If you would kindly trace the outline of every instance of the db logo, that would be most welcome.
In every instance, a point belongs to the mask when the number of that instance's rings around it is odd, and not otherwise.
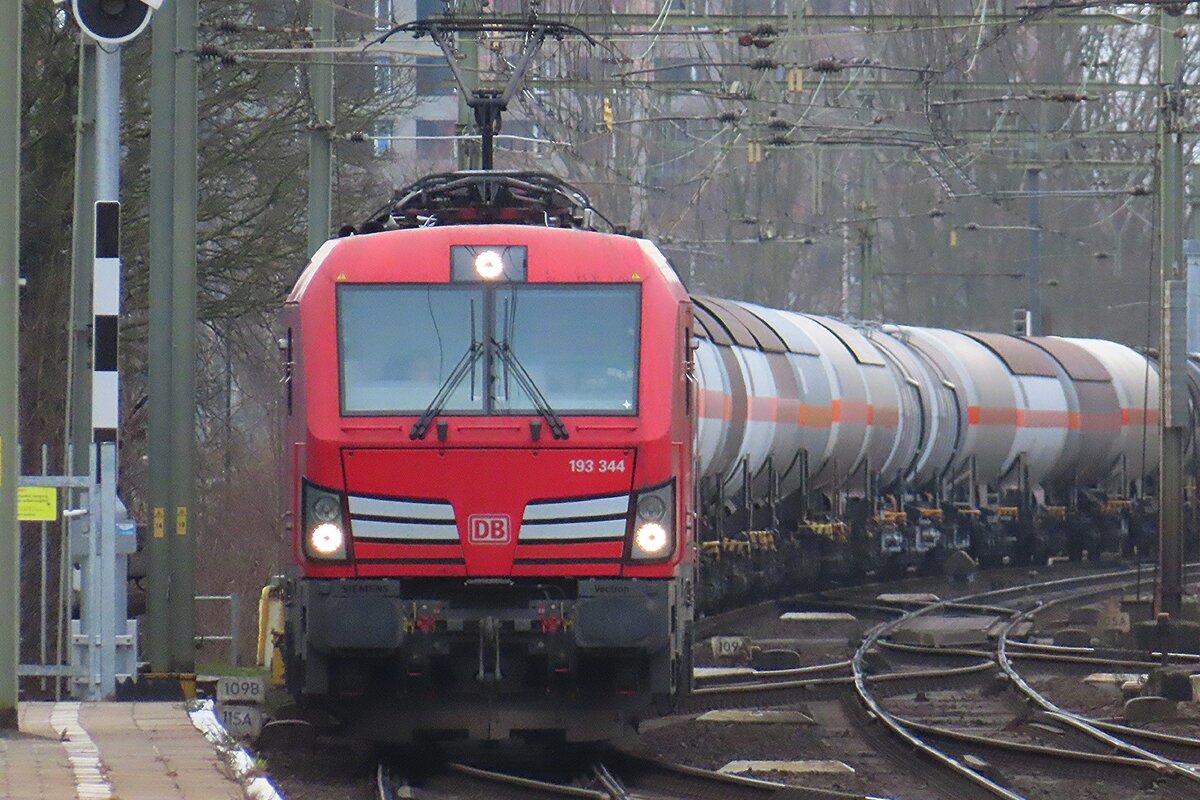
[[[511,539],[511,528],[509,515],[476,515],[468,516],[468,541],[472,544],[508,544]]]

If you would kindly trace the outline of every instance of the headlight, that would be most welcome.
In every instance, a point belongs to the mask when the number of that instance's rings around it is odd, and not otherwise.
[[[344,536],[340,527],[330,522],[323,522],[316,526],[309,535],[309,542],[313,551],[323,556],[335,555],[344,550]]]
[[[647,522],[641,524],[636,530],[634,536],[634,546],[635,552],[640,552],[649,556],[661,555],[669,543],[669,534],[663,526],[656,522]]]
[[[332,522],[340,517],[341,509],[340,504],[336,498],[330,495],[322,495],[317,498],[313,504],[313,516],[315,521],[325,523]]]
[[[674,481],[639,492],[636,498],[629,553],[629,561],[661,561],[667,559],[674,553],[676,545],[675,514],[675,496]]]
[[[303,487],[302,518],[303,548],[308,558],[315,561],[330,562],[344,562],[349,560],[348,529],[343,516],[343,500],[340,493],[318,487],[306,481]]]

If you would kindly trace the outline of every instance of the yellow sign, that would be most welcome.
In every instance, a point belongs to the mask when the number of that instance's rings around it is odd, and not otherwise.
[[[176,509],[176,534],[180,536],[187,536],[188,518],[188,510],[186,506],[178,506]]]
[[[52,522],[58,519],[58,502],[57,489],[53,487],[18,487],[18,520],[24,522]]]
[[[153,538],[160,539],[165,537],[165,508],[156,506],[153,510]]]

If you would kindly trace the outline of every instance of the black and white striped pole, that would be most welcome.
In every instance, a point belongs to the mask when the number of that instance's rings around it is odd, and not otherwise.
[[[117,368],[121,281],[120,238],[120,203],[115,200],[100,200],[95,203],[95,243],[93,277],[93,328],[92,427],[94,444],[116,443],[119,424],[119,381]]]

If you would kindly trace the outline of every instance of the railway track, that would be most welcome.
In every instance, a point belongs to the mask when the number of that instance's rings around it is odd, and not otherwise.
[[[807,789],[776,782],[725,774],[613,751],[581,768],[575,775],[554,780],[535,778],[505,770],[488,769],[461,763],[447,763],[441,775],[426,781],[426,788],[414,788],[399,772],[384,764],[379,765],[376,779],[378,800],[431,797],[530,799],[543,798],[580,798],[590,800],[872,800],[862,795],[823,789]]]
[[[1034,757],[1047,762],[1101,765],[1105,772],[1136,771],[1153,773],[1165,796],[1194,797],[1200,792],[1200,767],[1179,754],[1191,748],[1191,759],[1200,758],[1200,740],[1155,734],[1100,720],[1060,707],[1033,686],[1016,664],[1023,661],[1051,664],[1122,666],[1132,668],[1157,666],[1143,658],[1114,659],[1097,657],[1093,649],[1029,645],[1012,640],[1013,630],[1061,606],[1127,588],[1132,571],[1057,580],[985,592],[951,603],[935,602],[911,610],[871,630],[850,661],[856,695],[872,717],[879,720],[894,736],[985,794],[1010,800],[1026,800],[1051,794],[1021,788],[1017,780],[973,753],[988,751]],[[1080,734],[1078,747],[1049,747],[998,735],[983,735],[906,718],[887,709],[886,698],[877,691],[882,675],[869,673],[866,664],[868,654],[881,649],[939,659],[970,657],[978,660],[968,670],[998,667],[1006,683],[1016,688],[1024,701],[1039,710],[1040,718]],[[991,651],[978,648],[936,648],[899,644],[886,637],[917,618],[948,611],[1007,616]],[[926,678],[948,678],[965,673],[961,666],[885,673],[899,681]],[[1032,607],[1025,606],[1030,592],[1038,592],[1038,602]],[[1165,745],[1175,749],[1171,756],[1154,747]],[[1189,654],[1183,657],[1195,663],[1200,656]],[[1167,776],[1177,785],[1167,785]],[[1008,599],[1007,606],[996,603]]]

